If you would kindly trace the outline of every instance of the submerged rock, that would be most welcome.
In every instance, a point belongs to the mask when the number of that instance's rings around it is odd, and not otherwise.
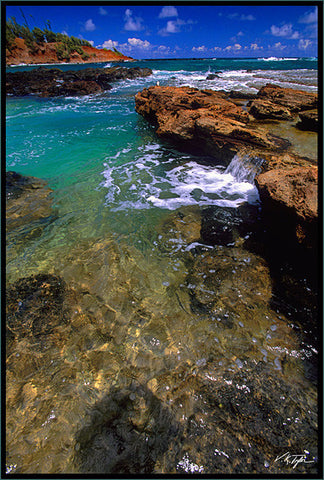
[[[101,401],[96,404],[94,410],[89,412],[87,424],[76,434],[77,448],[74,461],[77,469],[80,473],[121,474],[150,474],[155,473],[156,462],[163,455],[177,435],[181,435],[181,426],[176,423],[171,412],[150,390],[134,381],[129,385],[124,387],[111,389]]]
[[[17,96],[34,95],[45,97],[72,95],[86,95],[101,92],[112,88],[111,83],[119,80],[128,79],[133,79],[139,77],[145,77],[152,74],[152,70],[147,68],[131,67],[91,68],[75,71],[63,71],[57,68],[49,69],[41,67],[35,70],[18,72],[10,72],[6,74],[6,93]]]
[[[201,237],[203,242],[212,245],[226,245],[235,243],[239,238],[248,235],[253,230],[258,217],[258,207],[247,203],[246,203],[236,208],[211,206],[204,209],[202,215]]]
[[[208,253],[202,254],[197,257],[186,281],[191,293],[192,307],[194,312],[204,312],[217,317],[226,324],[240,321],[244,323],[251,322],[249,309],[260,303],[263,305],[269,302],[271,297],[271,280],[266,262],[259,257],[239,248],[232,248],[224,247]],[[253,320],[257,322],[257,309]]]
[[[136,111],[157,126],[157,134],[162,137],[175,143],[179,146],[193,151],[204,152],[228,163],[239,150],[245,146],[252,148],[279,150],[287,148],[289,142],[283,140],[268,133],[259,126],[249,126],[249,113],[225,98],[225,93],[208,90],[200,90],[188,87],[163,87],[155,86],[144,90],[135,96],[135,107]]]
[[[38,178],[21,175],[15,172],[10,171],[6,173],[6,231],[9,232],[19,229],[24,229],[23,235],[35,234],[42,229],[56,217],[52,207],[52,190],[48,187],[46,182]]]
[[[65,292],[65,283],[63,279],[57,276],[48,274],[40,274],[33,276],[23,278],[10,285],[6,288],[7,336],[7,340],[15,339],[32,338],[36,341],[40,339],[44,339],[53,332],[56,327],[65,322],[65,318],[63,305]]]

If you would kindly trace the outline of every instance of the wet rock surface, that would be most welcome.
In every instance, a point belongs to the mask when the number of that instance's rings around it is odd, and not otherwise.
[[[287,148],[289,143],[266,132],[262,127],[254,125],[252,129],[249,125],[249,114],[241,108],[225,98],[225,93],[208,90],[202,90],[186,87],[155,87],[145,89],[135,96],[135,107],[137,112],[153,123],[158,126],[157,134],[163,138],[170,140],[183,147],[204,151],[209,154],[228,163],[243,146],[278,150]]]
[[[63,71],[57,68],[49,69],[41,67],[35,70],[18,72],[10,72],[6,74],[6,94],[18,96],[32,95],[36,95],[44,97],[83,95],[98,93],[112,88],[111,84],[119,80],[128,79],[133,79],[139,77],[145,77],[151,75],[152,71],[147,68],[132,67],[128,68],[124,67],[98,68],[89,68],[77,71]]]
[[[55,219],[56,214],[52,207],[52,190],[48,187],[46,182],[38,178],[21,175],[15,172],[10,171],[6,173],[6,231],[9,232],[20,230],[22,235],[32,236],[40,234],[44,227]]]
[[[42,274],[23,278],[12,284],[7,287],[6,292],[7,326],[6,334],[7,340],[18,340],[30,338],[30,342],[46,341],[47,336],[52,334],[55,328],[65,321],[66,317],[63,306],[65,291],[65,283],[63,279],[54,275]]]
[[[234,244],[237,240],[250,234],[255,228],[259,213],[258,207],[247,203],[236,208],[226,207],[215,207],[213,206],[205,208],[202,213],[202,218],[201,237],[203,242],[210,245],[223,245]]]
[[[302,130],[318,132],[318,110],[306,110],[308,111],[301,112],[299,113],[299,117],[300,121],[295,126],[301,130]]]
[[[305,441],[311,457],[316,456],[316,403],[314,387],[298,374],[301,365],[297,338],[284,317],[271,309],[272,284],[267,265],[261,258],[240,248],[197,246],[184,254],[175,271],[168,252],[162,254],[167,237],[174,238],[168,227],[184,229],[180,237],[190,243],[199,233],[186,232],[193,211],[185,209],[170,216],[165,229],[158,232],[165,237],[159,256],[154,261],[134,249],[108,238],[85,242],[69,252],[57,251],[54,268],[61,274],[41,274],[21,279],[9,286],[9,326],[14,329],[7,366],[7,409],[8,463],[15,466],[15,473],[85,473],[120,474],[258,472],[287,473],[291,467],[273,462],[277,454],[284,453],[289,445],[299,448]],[[42,348],[34,347],[42,337]],[[298,380],[302,384],[301,391],[295,385]],[[301,465],[299,471],[306,472],[306,466]]]
[[[317,220],[318,216],[317,207],[318,193],[317,184],[318,170],[316,166],[296,167],[278,168],[270,170],[257,176],[256,180],[256,184],[260,194],[264,215],[268,218],[267,222],[281,235],[291,237],[292,233],[298,242],[310,246],[315,245],[317,241]]]
[[[81,473],[148,474],[154,473],[156,464],[158,460],[181,433],[181,426],[173,420],[171,411],[148,389],[137,382],[133,381],[129,386],[120,389],[113,388],[101,402],[97,403],[93,411],[89,413],[89,426],[84,427],[77,435],[77,451],[74,462]]]

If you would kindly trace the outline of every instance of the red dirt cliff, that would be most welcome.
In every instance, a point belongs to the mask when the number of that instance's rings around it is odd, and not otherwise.
[[[6,50],[6,65],[33,64],[82,63],[89,63],[117,61],[129,61],[134,60],[130,57],[120,55],[110,50],[105,50],[87,46],[81,46],[82,50],[90,57],[85,61],[80,54],[76,52],[71,53],[69,62],[63,62],[57,59],[56,47],[57,43],[46,43],[38,47],[38,49],[35,53],[31,53],[27,47],[24,40],[20,38],[15,38],[15,44],[10,52]]]

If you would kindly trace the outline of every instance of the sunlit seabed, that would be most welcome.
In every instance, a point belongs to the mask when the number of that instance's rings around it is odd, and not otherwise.
[[[274,433],[285,447],[284,439],[293,442],[306,435],[308,445],[296,442],[316,456],[316,413],[316,389],[304,375],[305,361],[317,353],[313,346],[301,346],[293,326],[295,320],[270,307],[272,283],[267,265],[262,258],[244,249],[241,243],[225,246],[202,245],[200,234],[203,209],[210,205],[236,207],[245,202],[259,207],[258,195],[252,179],[239,175],[235,161],[230,168],[210,166],[210,159],[180,153],[161,143],[150,126],[134,112],[134,92],[157,81],[220,89],[221,81],[205,82],[199,72],[173,72],[160,69],[152,78],[118,84],[106,95],[62,99],[10,98],[7,107],[7,169],[47,179],[52,190],[54,218],[38,233],[14,232],[8,235],[7,282],[38,273],[58,275],[64,283],[64,322],[53,327],[45,337],[21,336],[13,346],[8,360],[7,411],[8,471],[14,473],[57,473],[118,472],[195,473],[233,472],[239,448],[244,448],[246,457],[252,456],[256,472],[282,472],[270,453],[255,442],[249,416],[258,414],[248,406],[258,402],[258,394],[267,405],[269,430],[262,422],[266,443]],[[249,73],[233,71],[222,74],[228,90],[243,83],[250,91],[279,74],[275,71]],[[314,86],[308,72],[280,72],[282,82],[289,83],[295,79],[311,91]],[[28,319],[38,318],[33,305],[26,310]],[[241,473],[250,473],[251,467],[240,461]],[[47,318],[49,326],[56,318],[50,309]],[[108,429],[106,418],[112,419]]]

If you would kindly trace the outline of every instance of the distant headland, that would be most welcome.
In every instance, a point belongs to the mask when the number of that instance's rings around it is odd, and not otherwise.
[[[54,33],[50,28],[49,21],[44,30],[36,27],[31,30],[27,25],[20,26],[13,17],[6,24],[6,65],[35,64],[79,63],[114,62],[133,61],[133,58],[124,55],[116,49],[112,50],[95,48],[86,40],[60,33]]]

